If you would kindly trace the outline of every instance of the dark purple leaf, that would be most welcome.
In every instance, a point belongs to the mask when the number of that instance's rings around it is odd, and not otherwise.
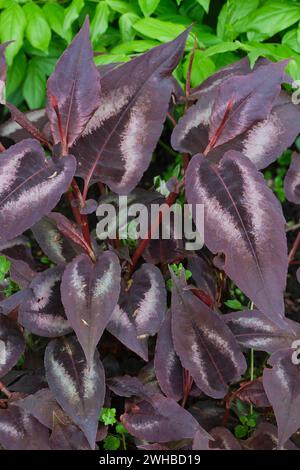
[[[90,450],[89,444],[81,430],[73,424],[65,424],[56,419],[52,433],[49,440],[51,449],[54,450]]]
[[[229,430],[224,427],[216,427],[210,431],[210,435],[214,438],[214,440],[210,442],[210,448],[212,449],[229,450],[242,450],[241,446],[238,441],[232,434]]]
[[[10,258],[14,260],[20,260],[26,262],[34,271],[39,266],[34,259],[31,252],[29,239],[23,235],[17,237],[7,241],[0,244],[0,249],[1,253]]]
[[[31,293],[29,288],[26,288],[6,298],[0,302],[0,313],[4,315],[8,315],[17,308],[19,307],[21,303],[30,297]]]
[[[183,371],[180,360],[175,351],[171,331],[171,312],[168,312],[162,325],[158,333],[156,345],[154,361],[156,376],[159,383],[160,387],[166,396],[172,398],[177,401],[181,399],[183,394]]]
[[[198,430],[195,434],[193,441],[192,449],[195,450],[210,450],[209,447],[209,443],[212,439],[212,437],[210,435],[209,437],[205,435],[200,431]]]
[[[60,227],[64,220],[68,220],[62,214],[50,213],[33,226],[32,229],[33,234],[39,245],[47,256],[56,264],[64,264],[70,261],[78,255],[83,252],[83,248],[80,244],[76,243],[70,238],[63,235],[62,231],[58,229],[58,220],[55,218],[58,216],[61,222]],[[72,224],[69,220],[66,224]],[[78,234],[79,238],[82,234]]]
[[[158,450],[171,450],[167,447],[157,443],[152,443],[154,444],[139,445],[136,447],[140,450],[149,450],[153,451]]]
[[[17,143],[27,138],[31,137],[31,134],[11,118],[0,125],[0,135],[10,139]],[[46,134],[46,132],[45,128],[47,127],[48,120],[45,109],[36,109],[38,110],[29,111],[24,113],[27,119],[32,123],[34,127],[38,128],[39,130],[47,135],[48,138],[51,137]]]
[[[90,367],[87,365],[84,354],[77,340],[73,337],[68,337],[54,340],[48,344],[45,354],[45,364],[46,374],[49,386],[57,401],[63,409],[70,417],[75,424],[81,429],[87,438],[91,448],[94,449],[97,430],[99,413],[103,405],[105,394],[105,379],[104,370],[96,351],[94,361]]]
[[[131,435],[150,442],[162,442],[177,441],[183,439],[192,439],[199,429],[205,435],[210,436],[200,426],[190,413],[177,404],[175,400],[157,394],[146,401],[143,401],[137,404],[133,404],[121,417],[121,421]]]
[[[285,233],[285,223],[279,203],[275,196],[267,186],[262,175],[258,172],[253,163],[239,152],[231,151],[225,154],[218,166],[209,162],[202,154],[194,156],[188,168],[186,178],[186,190],[188,202],[194,206],[198,204],[205,204],[204,226],[205,230],[205,243],[212,253],[223,253],[226,259],[218,265],[254,303],[261,311],[273,321],[285,328],[283,293],[285,288],[287,271],[287,245]],[[200,232],[202,227],[197,227]]]
[[[220,84],[212,109],[210,118],[209,135],[209,140],[213,137],[220,126],[224,117],[228,104],[232,98],[233,103],[226,121],[223,126],[221,134],[216,144],[217,146],[221,145],[246,131],[255,123],[268,117],[274,101],[280,92],[284,74],[284,70],[288,62],[286,61],[275,63],[271,63],[259,67],[250,74],[232,77]]]
[[[148,391],[141,381],[136,377],[132,377],[128,375],[124,375],[126,376],[114,377],[107,380],[107,385],[112,392],[119,396],[126,397],[137,396],[143,398],[148,395]]]
[[[48,429],[32,416],[17,406],[12,404],[8,409],[1,410],[0,415],[0,445],[7,450],[50,450],[49,443],[49,433]]]
[[[112,334],[130,349],[147,361],[148,357],[147,337],[155,335],[159,329],[165,315],[166,309],[166,292],[164,280],[160,271],[157,267],[149,264],[143,264],[141,268],[135,272],[132,278],[129,282],[128,286],[124,286],[121,292],[119,303],[115,309],[111,320],[107,327],[108,331]]]
[[[101,103],[100,98],[100,78],[93,60],[93,52],[89,37],[89,22],[87,18],[80,32],[76,35],[71,44],[60,58],[52,75],[48,80],[47,87],[48,104],[47,111],[55,144],[59,143],[64,136],[64,143],[67,148],[71,146],[81,134],[90,118]],[[63,134],[62,137],[59,127],[57,115],[57,110],[59,112]]]
[[[90,250],[89,246],[85,240],[80,229],[77,226],[77,225],[61,214],[56,212],[51,212],[48,217],[56,222],[56,226],[59,232],[65,237],[69,240],[71,240],[76,246],[77,244],[76,248],[79,252],[79,246],[83,251],[89,252]]]
[[[296,204],[300,204],[300,155],[294,151],[291,164],[289,168],[285,177],[284,183],[284,187],[286,198],[291,202]]]
[[[84,351],[88,364],[93,361],[95,349],[110,319],[118,301],[120,290],[120,277],[121,271],[119,261],[115,254],[107,251],[101,255],[94,264],[87,254],[80,255],[71,262],[66,268],[62,279],[61,290],[62,300],[68,320],[75,332],[80,344]]]
[[[7,259],[11,262],[10,273],[10,278],[15,282],[22,288],[26,288],[37,274],[26,262],[19,259],[15,259],[11,258],[8,255]]]
[[[277,431],[277,427],[267,422],[263,422],[258,425],[254,432],[252,436],[246,440],[242,442],[244,449],[249,450],[258,450],[256,451],[265,450],[277,450],[278,446]],[[299,450],[294,443],[289,440],[283,446],[283,450]]]
[[[115,192],[119,194],[128,194],[137,184],[150,163],[151,157],[163,128],[173,87],[171,76],[172,72],[177,65],[182,55],[188,31],[185,31],[175,40],[152,49],[148,52],[112,70],[103,77],[101,83],[103,94],[100,105],[87,125],[81,137],[72,150],[78,161],[77,175],[84,178],[86,186],[93,182],[100,181],[104,182]]]
[[[281,328],[273,322],[261,312],[257,310],[244,310],[246,311],[236,312],[224,315],[224,320],[235,336],[235,337],[239,344],[247,348],[251,348],[272,353],[280,349],[283,349],[291,347],[292,342],[299,338],[300,334],[300,324],[286,318],[286,329]]]
[[[0,313],[0,377],[3,377],[17,362],[19,358],[25,349],[25,341],[23,336],[21,332],[16,323],[11,320]]]
[[[244,386],[239,391],[235,393],[235,397],[239,398],[242,401],[251,405],[253,405],[258,408],[262,407],[267,407],[271,406],[265,392],[263,385],[262,379],[261,377],[257,379],[250,382]]]
[[[193,403],[191,407],[187,410],[192,414],[202,427],[208,431],[210,431],[212,428],[221,426],[223,421],[224,415],[224,407],[221,402],[210,398],[205,398]],[[229,414],[228,425],[231,429],[238,424],[238,421],[233,414]]]
[[[21,304],[19,312],[19,322],[28,330],[37,335],[49,337],[53,337],[62,336],[72,331],[70,324],[68,321],[61,301],[60,290],[61,281],[64,268],[63,266],[58,266],[46,270],[36,276],[30,285],[30,294]]]
[[[294,351],[293,349],[285,349],[276,352],[271,357],[268,362],[272,367],[271,369],[265,368],[263,375],[263,384],[268,398],[273,408],[275,414],[278,427],[278,448],[282,449],[284,445],[292,434],[300,428],[300,365],[292,362]]]
[[[195,282],[197,287],[203,291],[208,294],[212,301],[216,298],[217,292],[217,278],[216,273],[213,267],[204,259],[199,256],[195,255],[190,255],[188,258],[188,270],[190,270],[192,274],[192,277]]]
[[[43,151],[40,145],[36,140],[28,139],[11,147],[1,154],[0,163],[1,184],[0,191],[0,241],[9,240],[20,234],[33,225],[44,215],[51,211],[58,202],[62,194],[67,190],[75,171],[75,160],[73,156],[66,156],[56,163],[50,159],[46,159]]]
[[[220,316],[189,291],[185,289],[185,281],[180,280],[173,275],[172,306],[172,331],[174,346],[184,368],[188,370],[199,388],[206,394],[214,398],[222,398],[227,392],[229,384],[238,380],[246,368],[246,362],[233,335]]]

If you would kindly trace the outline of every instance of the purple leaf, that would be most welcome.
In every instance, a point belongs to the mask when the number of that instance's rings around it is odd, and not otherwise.
[[[257,379],[252,381],[241,387],[240,391],[235,393],[235,397],[239,398],[242,401],[251,405],[253,405],[258,408],[262,407],[262,408],[271,406],[268,399],[263,386],[262,378],[260,377]]]
[[[87,364],[82,350],[77,340],[73,337],[67,337],[51,341],[46,348],[45,357],[45,364],[46,374],[49,386],[57,401],[63,409],[70,417],[75,424],[81,429],[87,438],[91,448],[94,449],[97,430],[99,413],[103,405],[105,394],[105,376],[103,366],[99,359],[98,353],[96,350],[94,360],[90,367]]]
[[[19,312],[19,322],[28,330],[37,335],[48,337],[62,336],[72,331],[70,324],[67,319],[65,314],[60,295],[60,288],[62,276],[64,270],[64,266],[58,266],[46,270],[36,276],[30,285],[30,294],[21,304]]]
[[[49,443],[49,433],[48,429],[32,416],[17,406],[12,404],[8,409],[1,410],[0,415],[0,445],[7,450],[50,450]]]
[[[64,138],[63,144],[67,148],[71,146],[81,134],[90,118],[101,103],[100,98],[100,78],[93,60],[93,52],[89,37],[89,22],[87,18],[80,32],[76,35],[71,44],[60,58],[52,75],[48,80],[47,87],[48,104],[47,111],[55,144],[58,143]],[[57,112],[59,113],[61,122],[58,122]]]
[[[0,241],[12,239],[26,230],[36,223],[41,217],[51,211],[58,202],[61,196],[67,189],[71,181],[75,171],[75,160],[73,156],[66,156],[56,163],[50,159],[46,159],[43,150],[37,141],[31,139],[27,139],[11,147],[1,154],[0,163],[1,184],[0,191]]]
[[[183,367],[189,371],[196,384],[205,394],[214,398],[222,398],[227,392],[229,384],[238,380],[246,369],[246,362],[233,335],[218,314],[212,310],[188,290],[185,289],[185,280],[176,278],[173,274],[172,304],[171,308],[172,314],[172,332],[175,349],[181,361]]]
[[[6,298],[0,302],[0,314],[7,315],[8,315],[21,305],[20,304],[28,298],[29,298],[31,294],[29,288],[26,288]]]
[[[10,262],[11,263],[10,272],[10,278],[15,282],[22,288],[26,288],[37,274],[26,262],[21,260],[22,259],[14,259],[7,256],[7,258]]]
[[[94,264],[88,256],[84,254],[77,257],[67,266],[63,275],[61,287],[62,300],[66,313],[68,319],[75,332],[80,344],[83,349],[88,364],[90,364],[93,360],[96,347],[112,315],[114,309],[118,301],[120,290],[120,275],[121,273],[119,261],[116,255],[111,252],[104,252]]]
[[[149,394],[147,389],[140,380],[136,377],[132,377],[128,375],[118,377],[114,377],[107,380],[107,385],[112,392],[119,396],[125,397],[129,397],[136,396],[143,398]]]
[[[292,362],[294,349],[284,349],[273,354],[269,360],[268,364],[272,366],[271,370],[265,367],[263,375],[263,385],[269,400],[273,408],[275,414],[278,427],[278,448],[282,449],[284,445],[292,434],[300,428],[300,366]]]
[[[33,136],[27,130],[23,128],[16,122],[11,118],[0,125],[0,136],[8,138],[12,140],[16,143]],[[27,120],[31,122],[33,126],[37,128],[41,132],[47,134],[46,131],[48,120],[45,109],[36,109],[38,110],[29,111],[24,113]]]
[[[279,203],[275,196],[267,186],[262,175],[258,172],[253,163],[238,152],[230,151],[225,154],[219,165],[212,164],[202,155],[194,156],[188,168],[186,178],[186,190],[188,202],[194,206],[198,204],[205,204],[204,226],[205,230],[205,243],[212,253],[224,253],[225,259],[218,267],[223,270],[265,315],[282,327],[286,326],[283,317],[284,311],[283,292],[285,288],[287,271],[287,245],[285,233],[285,223]]]
[[[105,183],[115,192],[119,194],[128,194],[137,184],[150,163],[151,157],[163,128],[173,87],[172,72],[177,65],[182,55],[188,31],[188,29],[175,40],[152,49],[148,52],[116,68],[110,70],[102,79],[101,84],[103,93],[100,105],[88,123],[81,137],[72,149],[78,161],[77,175],[85,179],[86,188],[93,182],[101,181]]]
[[[188,258],[188,270],[190,270],[192,274],[192,277],[195,282],[197,287],[207,293],[211,299],[211,300],[215,300],[217,295],[217,277],[215,269],[204,259],[199,256],[195,255],[190,255]]]
[[[155,335],[159,329],[165,315],[166,309],[166,292],[164,280],[160,271],[157,267],[149,264],[143,264],[141,268],[135,272],[128,286],[123,287],[118,304],[113,313],[112,318],[106,329],[130,349],[140,355],[144,360],[148,359],[147,337]]]
[[[32,227],[32,231],[36,240],[43,251],[55,264],[65,264],[83,252],[82,244],[78,243],[74,243],[73,239],[66,237],[58,227],[58,220],[60,223],[60,229],[64,221],[66,221],[66,225],[72,223],[61,214],[55,213],[51,213],[44,217]],[[79,239],[83,236],[78,233],[77,241]],[[74,227],[73,223],[71,227]],[[76,234],[75,227],[74,229]]]
[[[266,422],[261,422],[255,430],[251,437],[244,441],[241,441],[245,450],[258,450],[256,451],[264,450],[277,450],[278,447],[277,430],[276,426],[275,426],[270,423]],[[299,450],[294,443],[288,440],[283,447],[283,450]]]
[[[175,400],[157,394],[146,401],[143,401],[137,404],[133,404],[121,417],[121,421],[129,433],[140,439],[152,442],[162,442],[177,441],[183,439],[192,439],[197,431],[199,430],[205,435],[209,436],[200,426],[190,413],[177,404]]]
[[[21,332],[16,323],[11,320],[0,313],[0,377],[3,377],[17,362],[19,358],[25,350],[25,341],[23,336]]]
[[[65,424],[56,419],[51,436],[49,441],[51,450],[90,450],[89,445],[83,433],[78,427],[71,423]]]
[[[172,398],[177,401],[181,399],[183,395],[183,371],[180,360],[175,351],[171,331],[171,312],[168,312],[158,333],[155,352],[154,363],[157,380],[158,380],[160,387],[166,396]]]
[[[283,61],[278,63],[272,63],[259,67],[250,74],[232,77],[220,84],[216,98],[214,101],[210,118],[209,140],[213,137],[218,129],[221,125],[229,102],[232,98],[233,103],[227,119],[222,128],[222,132],[216,144],[218,146],[234,138],[250,128],[253,124],[266,118],[271,111],[273,103],[280,92],[284,74],[284,69],[287,65],[287,61]]]
[[[296,204],[300,204],[300,155],[294,151],[292,161],[285,177],[284,183],[284,187],[286,198],[291,202]]]
[[[223,316],[223,319],[231,330],[239,344],[247,348],[251,348],[270,353],[276,352],[277,350],[291,347],[292,342],[299,338],[300,334],[300,324],[286,318],[286,329],[281,328],[273,322],[261,312],[257,310],[246,310],[239,312],[234,312]]]

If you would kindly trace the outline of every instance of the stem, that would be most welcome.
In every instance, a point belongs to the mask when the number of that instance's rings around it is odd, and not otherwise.
[[[174,127],[178,124],[177,123],[175,119],[171,114],[171,113],[168,112],[167,115],[168,118]]]
[[[210,140],[203,154],[204,154],[205,157],[215,146],[223,130],[231,110],[234,102],[234,97],[232,96],[229,101],[226,108],[222,121]]]
[[[250,380],[253,381],[254,379],[254,352],[255,352],[253,348],[251,348],[250,351]],[[252,416],[253,412],[253,406],[251,403],[250,408],[250,413]],[[253,302],[251,302],[250,306],[250,310],[253,310],[254,304],[253,306]]]
[[[6,149],[2,143],[0,141],[0,152],[2,152],[6,150]]]
[[[291,250],[289,254],[288,261],[289,264],[291,264],[293,260],[299,246],[300,242],[300,231],[299,231],[297,236],[295,240]]]
[[[65,133],[62,125],[61,116],[59,110],[58,103],[56,98],[53,94],[50,98],[50,101],[53,108],[55,112],[57,117],[57,121],[59,133],[61,138],[62,146],[62,151],[65,156],[68,152],[68,147]]]
[[[11,393],[1,381],[0,382],[0,392],[1,392],[9,398],[11,397]]]
[[[123,449],[125,451],[127,450],[126,439],[125,435],[124,433],[120,434],[122,435],[122,439]]]

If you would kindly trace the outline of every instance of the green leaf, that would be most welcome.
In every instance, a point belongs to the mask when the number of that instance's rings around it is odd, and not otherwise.
[[[100,1],[97,6],[95,12],[95,14],[91,23],[91,38],[92,44],[96,44],[99,40],[102,34],[106,31],[108,27],[110,11],[109,7],[105,1]]]
[[[100,421],[101,421],[106,425],[112,425],[116,423],[117,422],[116,417],[116,409],[114,408],[102,408],[100,416]]]
[[[43,11],[40,7],[33,3],[28,3],[24,5],[23,9],[26,15],[27,24],[26,31],[26,36],[28,40],[32,45],[34,47],[43,51],[47,51],[51,37],[51,30],[45,17]]]
[[[111,50],[111,53],[116,54],[131,54],[134,52],[141,53],[145,52],[153,47],[154,47],[160,44],[159,43],[155,41],[151,40],[136,40],[132,41],[129,41],[118,45]]]
[[[24,31],[26,24],[26,17],[24,12],[20,5],[14,3],[6,9],[1,13],[0,20],[0,37],[2,42],[13,40],[14,42],[7,47],[6,52],[6,59],[9,67],[12,63],[13,59],[18,52],[22,45]]]
[[[116,423],[115,429],[117,433],[122,434],[128,434],[128,432],[126,428],[124,427],[122,423],[118,423],[117,425]]]
[[[244,307],[243,306],[238,300],[234,299],[233,300],[229,300],[223,303],[225,304],[225,305],[234,310],[238,310],[239,311],[243,310]]]
[[[234,41],[236,42],[222,42],[219,44],[217,44],[208,48],[204,51],[203,50],[203,55],[204,57],[208,57],[212,56],[216,54],[224,53],[230,51],[234,51],[240,48],[242,44],[238,41]]]
[[[114,0],[106,0],[106,2],[112,10],[122,14],[129,13],[129,12],[136,13],[136,11],[132,4],[129,3],[129,2]]]
[[[30,109],[34,109],[42,107],[44,105],[46,89],[46,76],[44,72],[40,70],[39,62],[39,58],[34,58],[30,60],[28,64],[27,73],[25,81],[23,85],[23,94],[26,101]]]
[[[139,5],[144,16],[147,17],[151,15],[156,9],[160,1],[161,0],[138,0]]]
[[[11,264],[7,259],[5,256],[1,255],[0,258],[0,281],[3,281],[7,273],[9,272]]]
[[[26,57],[22,49],[16,56],[11,67],[8,68],[6,93],[8,98],[14,93],[23,81],[26,73],[27,67],[27,62]]]
[[[102,54],[100,55],[95,57],[94,61],[96,65],[104,65],[112,63],[126,62],[127,61],[131,59],[127,56],[123,54]]]
[[[248,38],[251,40],[261,40],[273,36],[277,33],[289,27],[300,19],[300,4],[290,1],[270,0],[266,2],[259,8],[255,10],[246,17],[236,23],[236,26],[240,32],[248,32]]]
[[[134,13],[126,13],[122,15],[121,15],[119,19],[119,28],[121,33],[122,41],[125,42],[133,40],[135,38],[136,32],[133,28],[133,24],[140,19],[140,17]]]
[[[218,18],[217,29],[217,35],[224,40],[231,40],[235,39],[238,35],[240,31],[235,24],[244,17],[246,20],[249,14],[257,9],[260,0],[228,0],[226,4],[223,6]]]
[[[282,38],[282,44],[283,44],[289,47],[298,53],[300,53],[300,44],[298,36],[299,30],[300,29],[293,29],[284,34],[284,35]]]
[[[49,76],[53,73],[55,66],[57,62],[57,59],[52,57],[38,57],[40,58],[35,58],[35,64],[40,70],[42,72],[47,76]]]
[[[104,440],[103,446],[105,450],[115,450],[119,449],[121,443],[120,438],[116,436],[108,435]]]
[[[64,39],[69,43],[72,38],[72,33],[71,28],[65,31],[63,27],[64,23],[65,13],[65,9],[60,5],[56,3],[46,3],[43,8],[44,13],[47,20],[52,30],[59,36]]]
[[[240,439],[241,438],[246,437],[248,434],[248,430],[247,426],[241,425],[237,425],[234,430],[235,434],[236,437]]]
[[[8,8],[10,6],[14,3],[13,0],[0,0],[0,9]]]
[[[208,13],[209,10],[210,0],[197,0],[198,3],[202,6],[206,13]]]
[[[201,83],[207,78],[215,72],[215,65],[213,61],[209,58],[205,56],[203,52],[199,50],[195,50],[194,58],[192,66],[191,75],[191,87],[195,87]],[[191,51],[187,56],[187,57],[183,65],[183,70],[184,78],[187,79],[187,75],[190,59]]]
[[[69,30],[73,23],[79,16],[82,9],[84,5],[84,0],[73,0],[71,4],[65,10],[65,14],[63,26],[63,31],[65,32]]]
[[[159,20],[154,18],[144,18],[134,23],[133,28],[137,31],[142,35],[150,38],[158,40],[161,42],[166,42],[170,41],[174,39],[186,29],[183,25],[173,23]],[[187,46],[191,49],[193,46],[193,38],[189,35],[187,42]]]

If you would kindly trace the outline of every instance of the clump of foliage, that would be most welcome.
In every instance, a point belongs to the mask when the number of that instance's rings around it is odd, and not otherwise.
[[[292,145],[300,131],[300,110],[284,87],[291,79],[286,73],[287,61],[258,60],[252,70],[247,57],[221,69],[194,88],[190,81],[197,49],[189,28],[176,38],[122,64],[95,67],[88,18],[58,62],[47,83],[47,109],[23,113],[5,98],[3,90],[6,77],[5,50],[8,44],[1,44],[1,99],[13,118],[1,126],[3,133],[12,145],[1,144],[0,167],[0,240],[2,281],[13,280],[21,289],[1,301],[0,328],[0,407],[0,444],[4,449],[108,449],[131,446],[140,448],[247,449],[297,448],[290,438],[300,428],[300,367],[292,360],[294,343],[299,337],[300,325],[285,315],[284,294],[289,263],[282,207],[261,173]],[[147,205],[154,201],[171,205],[177,200],[205,206],[205,248],[191,253],[177,240],[138,240],[136,247],[118,240],[99,241],[94,233],[96,200],[101,195],[99,203],[122,194]],[[183,165],[164,196],[153,189],[147,177],[152,157],[167,119],[172,138],[161,148],[176,160],[179,153]],[[295,153],[284,181],[287,200],[300,204],[299,155]],[[173,75],[190,41],[192,45],[188,63],[186,88],[183,92]],[[221,314],[236,307],[237,289],[243,309]],[[255,364],[255,350],[264,357],[262,366]],[[39,263],[41,250],[51,264]],[[164,161],[165,171],[171,160]],[[172,294],[167,295],[166,281]],[[266,422],[270,414],[274,423]]]

